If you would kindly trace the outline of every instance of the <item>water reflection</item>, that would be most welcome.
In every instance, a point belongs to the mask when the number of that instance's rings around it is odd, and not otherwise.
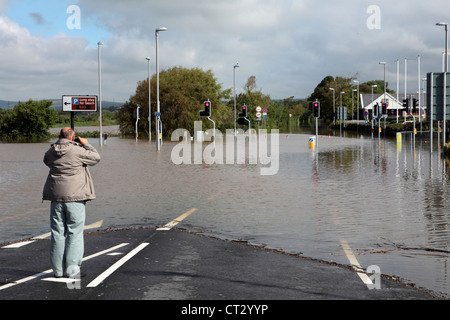
[[[384,274],[397,275],[434,290],[450,293],[449,274],[450,212],[447,163],[425,142],[418,139],[413,149],[407,140],[399,147],[394,139],[363,137],[334,137],[327,134],[319,136],[318,150],[308,149],[308,134],[280,135],[280,162],[278,174],[271,176],[260,176],[260,165],[241,164],[223,165],[174,165],[171,161],[171,150],[177,143],[164,142],[161,152],[156,152],[154,144],[148,142],[110,138],[107,145],[99,149],[103,161],[91,169],[98,198],[87,205],[87,224],[104,219],[104,228],[137,225],[161,226],[194,207],[199,209],[179,226],[194,231],[198,231],[229,239],[242,239],[258,244],[291,252],[301,252],[307,256],[349,264],[339,241],[347,240],[362,266],[378,265]],[[21,145],[0,143],[0,206],[0,242],[39,235],[48,232],[48,203],[41,203],[41,192],[48,171],[41,159],[49,144]]]

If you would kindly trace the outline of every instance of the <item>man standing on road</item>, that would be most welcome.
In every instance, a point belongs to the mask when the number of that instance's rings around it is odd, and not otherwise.
[[[78,277],[81,273],[80,269],[84,250],[84,240],[83,236],[85,219],[85,202],[96,198],[92,179],[88,167],[97,164],[100,160],[100,154],[83,138],[75,138],[75,133],[71,128],[67,127],[61,130],[59,139],[45,154],[43,162],[50,168],[43,192],[43,200],[51,200],[50,220],[51,232],[50,261],[55,277]]]

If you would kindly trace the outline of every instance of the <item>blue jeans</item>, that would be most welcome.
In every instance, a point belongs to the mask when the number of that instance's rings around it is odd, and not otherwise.
[[[85,220],[85,200],[78,202],[51,202],[51,209],[50,219],[51,233],[50,260],[54,275],[58,277],[67,276],[71,276],[79,273],[84,252],[84,240],[83,236]]]

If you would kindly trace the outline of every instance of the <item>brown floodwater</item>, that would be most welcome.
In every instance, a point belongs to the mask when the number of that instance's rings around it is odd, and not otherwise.
[[[198,209],[176,226],[226,239],[238,239],[288,252],[300,252],[305,256],[346,264],[350,264],[342,246],[342,240],[347,242],[363,268],[373,265],[379,266],[381,273],[398,276],[430,289],[450,294],[450,210],[449,167],[436,150],[430,151],[429,141],[417,139],[415,147],[406,138],[400,147],[394,139],[363,137],[351,138],[320,135],[317,149],[309,149],[309,134],[279,134],[279,165],[275,175],[261,175],[262,163],[236,159],[230,164],[174,164],[172,151],[180,142],[164,141],[160,152],[156,152],[155,141],[136,141],[132,139],[109,138],[101,149],[97,139],[89,139],[102,155],[102,161],[91,170],[98,199],[87,204],[87,224],[103,220],[102,228],[116,228],[134,226],[161,226],[194,208]],[[49,202],[41,202],[41,194],[48,170],[41,160],[50,143],[37,144],[0,144],[0,243],[40,235],[49,232]]]

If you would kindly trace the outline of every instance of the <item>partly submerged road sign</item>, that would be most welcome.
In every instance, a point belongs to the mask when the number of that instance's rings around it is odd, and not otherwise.
[[[77,96],[62,96],[62,110],[65,111],[91,112],[97,111],[97,96],[81,95]]]

